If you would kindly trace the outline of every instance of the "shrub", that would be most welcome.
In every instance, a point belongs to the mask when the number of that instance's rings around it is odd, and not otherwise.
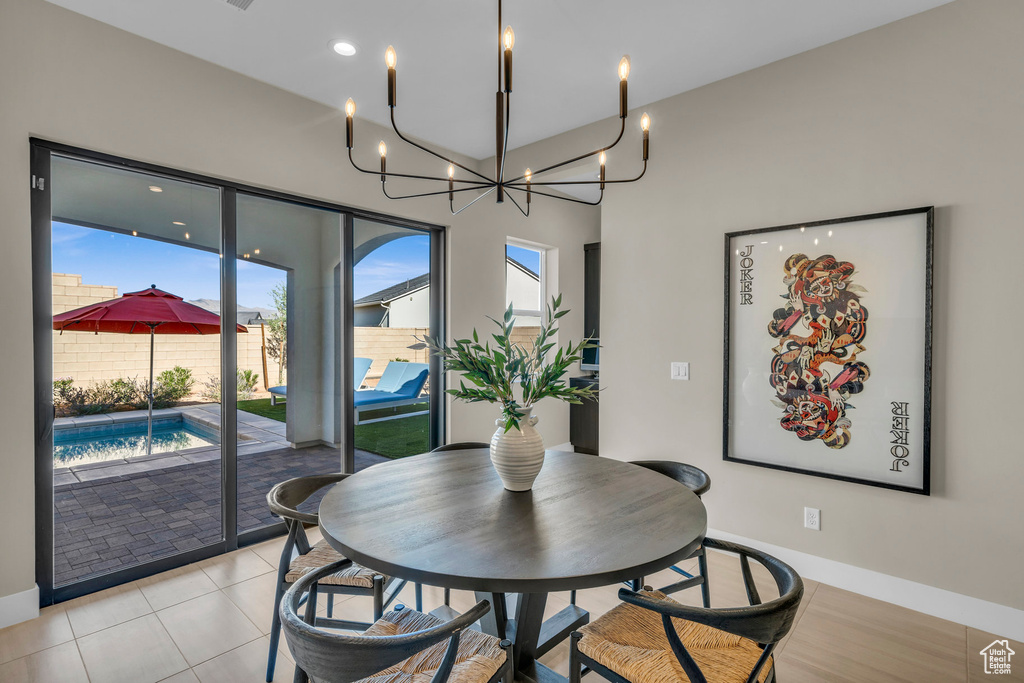
[[[62,413],[70,415],[83,415],[108,412],[116,403],[108,382],[102,382],[92,387],[75,387],[71,378],[60,378],[54,382],[54,404]]]
[[[116,405],[127,405],[138,407],[140,402],[144,407],[147,403],[145,386],[139,382],[136,378],[118,378],[111,381],[109,385],[110,394]]]
[[[175,365],[173,369],[161,372],[157,377],[154,390],[154,404],[158,399],[162,403],[171,404],[181,400],[189,395],[195,382],[190,369]]]
[[[53,380],[53,400],[55,408],[63,415],[82,415],[108,412],[119,406],[128,406],[138,409],[146,409],[148,405],[148,380],[137,378],[121,378],[97,383],[89,387],[75,387],[72,378],[66,377]],[[172,406],[190,394],[194,382],[191,370],[176,365],[172,370],[165,371],[155,377],[153,408],[164,408]]]
[[[259,379],[259,375],[251,370],[247,369],[238,369],[237,374],[237,398],[241,400],[247,400],[251,398],[256,388]]]
[[[251,398],[258,383],[259,378],[259,374],[247,369],[236,369],[236,396],[237,400],[247,400]],[[221,399],[221,383],[218,377],[210,377],[202,383],[201,395],[205,398],[219,403]]]

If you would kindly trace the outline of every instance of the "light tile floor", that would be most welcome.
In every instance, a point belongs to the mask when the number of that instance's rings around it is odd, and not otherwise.
[[[235,683],[264,681],[273,598],[274,570],[284,539],[276,539],[256,546],[47,608],[38,619],[0,630],[0,681],[7,683],[50,682],[67,683]],[[813,681],[935,681],[986,681],[979,650],[995,639],[994,635],[807,580],[805,596],[793,631],[781,645],[777,657],[778,676],[783,683]],[[736,559],[711,553],[712,605],[723,606],[746,604]],[[596,618],[618,603],[615,586],[579,591],[577,602]],[[337,613],[355,619],[370,619],[371,600],[354,596],[336,604]],[[563,643],[540,661],[565,674],[569,644]],[[282,645],[275,681],[291,681],[293,666],[286,646]],[[1021,660],[1012,675],[998,677],[1002,681],[1024,681],[1024,644],[1010,641]],[[766,572],[754,572],[763,599],[776,595]],[[462,611],[473,605],[473,594],[455,591],[451,606]],[[552,615],[568,603],[568,593],[552,594],[547,611]],[[425,588],[426,608],[441,604],[441,589]],[[672,582],[677,576],[667,571],[646,580],[654,587]],[[698,604],[698,590],[674,595],[680,601]],[[407,586],[398,600],[413,605],[412,586]],[[594,673],[583,680],[604,683]]]

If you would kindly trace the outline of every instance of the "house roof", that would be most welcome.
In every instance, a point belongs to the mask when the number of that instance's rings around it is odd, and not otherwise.
[[[517,268],[534,279],[539,281],[539,274],[533,271],[532,269],[518,261],[510,257],[506,256],[507,263]]]
[[[355,306],[379,305],[388,303],[402,297],[413,293],[429,286],[430,274],[426,273],[418,276],[363,297],[354,302]]]
[[[426,273],[360,298],[353,303],[357,307],[363,306],[382,305],[425,288],[429,286],[430,274]],[[539,275],[523,264],[510,257],[506,257],[506,261],[529,276],[539,281]]]
[[[258,325],[266,322],[270,319],[276,317],[277,313],[269,309],[257,307],[249,308],[245,308],[239,306],[237,312],[237,323],[243,325]],[[212,312],[220,313],[220,301],[215,299],[203,298],[189,301],[187,302]]]

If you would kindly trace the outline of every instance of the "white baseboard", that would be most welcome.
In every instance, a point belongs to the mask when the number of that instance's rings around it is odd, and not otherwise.
[[[16,594],[0,597],[0,629],[36,618],[39,614],[39,590],[37,585],[33,588]]]
[[[792,566],[802,577],[954,622],[1020,641],[1024,641],[1024,611],[987,601],[851,565],[747,538],[719,530],[708,529],[708,536],[753,547],[772,555]]]

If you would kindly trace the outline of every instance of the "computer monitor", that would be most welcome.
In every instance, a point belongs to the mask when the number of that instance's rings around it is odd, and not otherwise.
[[[582,371],[590,371],[595,372],[599,371],[599,340],[595,338],[591,340],[592,347],[583,349],[580,367]]]

